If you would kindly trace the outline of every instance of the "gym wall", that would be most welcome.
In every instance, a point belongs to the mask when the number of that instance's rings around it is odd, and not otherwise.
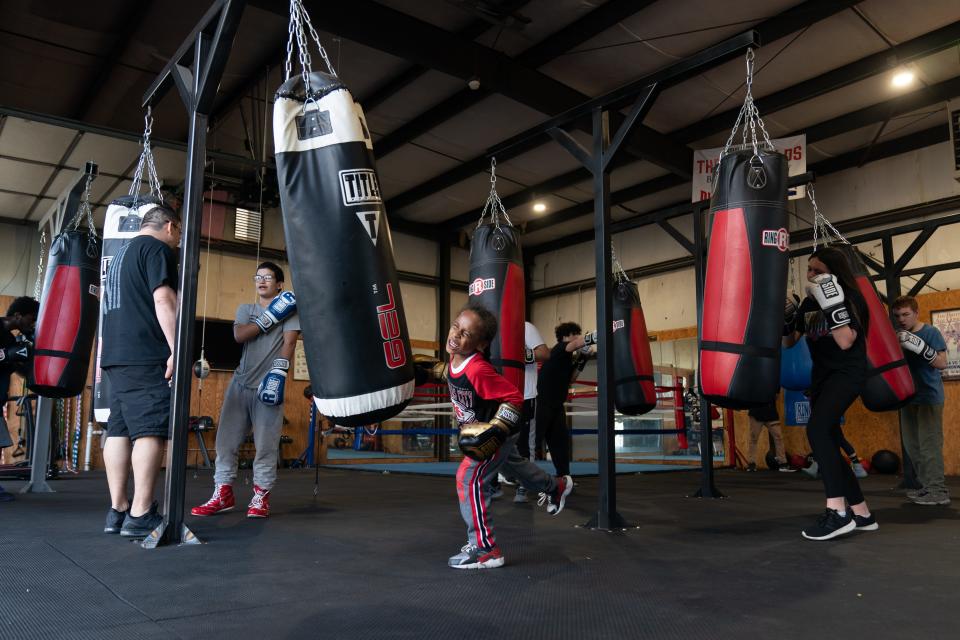
[[[0,296],[8,296],[15,297],[33,294],[37,276],[37,266],[39,262],[40,235],[36,225],[17,225],[0,223],[0,245],[3,249],[0,253]],[[6,310],[5,304],[0,313]]]

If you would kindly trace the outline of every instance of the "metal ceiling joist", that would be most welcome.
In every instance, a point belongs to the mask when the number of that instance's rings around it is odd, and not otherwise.
[[[88,116],[95,105],[101,91],[110,79],[114,71],[119,65],[122,56],[131,42],[135,37],[138,29],[151,9],[155,0],[140,0],[136,2],[126,3],[124,14],[114,21],[119,27],[114,42],[103,58],[104,62],[91,82],[86,83],[84,88],[76,100],[72,110],[73,118],[83,120]]]
[[[574,108],[588,100],[588,96],[493,49],[463,39],[454,34],[401,12],[368,0],[354,0],[348,3],[331,3],[318,0],[307,0],[306,4],[315,27],[340,35],[360,44],[389,53],[467,81],[476,77],[485,89],[500,94],[546,115],[554,116]],[[637,127],[632,145],[639,143],[645,158],[670,170],[689,173],[688,164],[684,159],[689,150],[656,131],[646,127]],[[280,0],[251,0],[252,5],[284,15],[288,12],[288,4]]]
[[[637,12],[656,0],[613,0],[602,5],[587,15],[532,46],[515,58],[516,63],[534,69],[540,67],[559,55],[575,47]],[[381,158],[419,136],[476,104],[492,93],[484,88],[475,91],[465,88],[452,96],[418,115],[377,141],[375,148],[377,157]]]
[[[797,131],[787,135],[806,134],[808,144],[833,137],[866,126],[884,121],[892,117],[920,109],[960,95],[960,76],[924,88],[857,110]]]
[[[763,116],[791,106],[889,70],[898,65],[925,57],[956,45],[960,38],[960,21],[883,51],[879,52],[756,100],[757,108]],[[702,139],[727,129],[736,118],[740,106],[673,132],[669,134],[682,142],[689,143]]]
[[[262,83],[277,66],[283,63],[286,57],[286,41],[266,54],[251,67],[247,78],[236,84],[232,90],[219,97],[211,114],[212,125],[214,129],[223,122],[241,100]],[[366,112],[370,111],[395,93],[423,75],[430,69],[420,65],[412,65],[396,74],[381,85],[377,87],[360,101]],[[465,40],[473,40],[491,28],[489,21],[477,19],[456,33]],[[504,10],[518,10],[530,0],[513,0],[505,5]]]
[[[857,0],[810,0],[762,22],[753,28],[759,33],[761,42],[770,42],[829,17],[855,4]],[[481,157],[471,159],[456,167],[394,197],[388,204],[393,210],[404,207],[463,180],[484,169],[491,154],[490,150]],[[670,153],[669,162],[664,163],[665,157],[661,157],[661,164],[669,164],[670,171],[688,177],[692,160],[692,151],[684,147],[680,148],[670,140],[668,146],[661,149],[661,156],[667,156],[666,150],[673,149],[676,153]],[[627,150],[659,145],[667,137],[655,132],[658,139],[651,139],[649,128],[639,128]],[[514,148],[508,153],[502,152],[495,153],[500,161],[519,155]],[[611,116],[611,127],[619,127],[620,119],[619,114],[614,112]],[[727,60],[718,59],[714,65],[704,65],[697,68],[700,73]],[[673,73],[672,82],[677,82],[690,76],[677,73]],[[652,81],[656,73],[636,81],[646,83]],[[575,181],[583,180],[578,175]],[[466,216],[466,212],[455,217]]]
[[[958,77],[822,122],[788,135],[806,134],[808,144],[882,121],[892,116],[913,111],[960,94],[960,77]],[[943,141],[949,135],[945,124],[912,135],[890,141],[872,144],[870,160],[886,157]],[[557,223],[568,221],[587,214],[592,209],[592,202],[586,201],[532,221],[525,227],[528,233],[546,228]],[[672,175],[648,181],[611,193],[611,202],[622,203],[682,183],[682,179],[673,183],[664,180]],[[857,149],[840,156],[828,159],[814,165],[814,171],[818,176],[863,164],[863,149]],[[641,194],[631,197],[623,197],[631,193]]]

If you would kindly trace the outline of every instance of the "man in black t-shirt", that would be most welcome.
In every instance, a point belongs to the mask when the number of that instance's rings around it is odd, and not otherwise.
[[[551,453],[551,457],[558,476],[566,476],[570,474],[570,446],[564,406],[568,395],[570,385],[583,369],[589,348],[586,343],[579,325],[571,321],[558,325],[555,329],[557,344],[551,349],[549,359],[544,362],[539,375],[537,389],[536,424],[536,449],[541,451],[545,440]]]
[[[33,335],[39,310],[39,303],[33,298],[24,296],[14,299],[4,317],[0,318],[0,409],[5,408],[7,402],[11,375],[16,373],[26,377],[33,353]],[[8,426],[2,411],[0,411],[0,449],[12,446],[13,442],[9,434]],[[0,502],[10,502],[15,497],[0,486]],[[19,331],[18,335],[14,336],[13,331]]]
[[[174,250],[180,242],[180,219],[172,209],[158,205],[143,216],[140,232],[116,254],[107,271],[101,302],[103,309],[101,367],[110,384],[110,414],[103,454],[111,499],[104,531],[138,539],[149,535],[162,521],[153,498],[154,486],[160,467],[164,440],[169,437],[170,395],[169,380],[172,376],[177,304],[177,271]],[[128,501],[126,484],[131,461],[134,474],[134,499]]]

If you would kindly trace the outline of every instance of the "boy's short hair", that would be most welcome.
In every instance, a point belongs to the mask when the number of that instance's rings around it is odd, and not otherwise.
[[[914,312],[918,314],[919,308],[917,300],[912,296],[901,296],[895,299],[891,307],[893,309],[908,307]]]
[[[13,300],[6,312],[6,317],[12,317],[18,313],[22,316],[31,315],[38,318],[39,310],[39,302],[32,297],[22,296]]]
[[[564,337],[568,336],[581,334],[582,332],[581,326],[574,322],[565,322],[556,326],[555,331],[555,335],[558,342],[562,341]]]
[[[275,263],[269,261],[265,261],[258,265],[257,270],[266,269],[272,271],[277,282],[284,282],[284,273],[281,267]]]

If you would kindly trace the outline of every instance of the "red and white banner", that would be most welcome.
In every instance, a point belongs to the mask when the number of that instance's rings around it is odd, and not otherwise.
[[[712,182],[713,170],[723,149],[723,147],[694,151],[694,157],[692,187],[692,202],[696,203],[711,197],[713,187]],[[806,173],[806,143],[805,134],[795,136],[771,140],[777,150],[785,154],[788,161],[788,175],[792,176]],[[789,189],[789,199],[797,199],[805,197],[805,185]]]

